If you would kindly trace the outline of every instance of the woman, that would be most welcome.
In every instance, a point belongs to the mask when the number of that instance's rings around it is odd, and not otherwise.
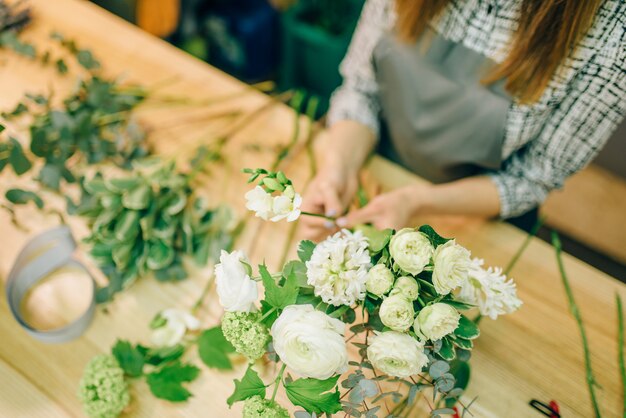
[[[536,210],[551,189],[561,187],[566,178],[584,167],[597,154],[626,112],[626,1],[618,0],[367,0],[348,52],[340,68],[345,81],[332,97],[327,130],[317,141],[318,174],[313,180],[304,199],[304,210],[341,217],[334,223],[310,217],[303,220],[304,234],[312,238],[328,233],[328,229],[370,222],[380,228],[406,226],[415,214],[456,214],[511,218]],[[412,185],[375,197],[366,207],[344,214],[357,189],[357,173],[377,144],[380,152],[434,183],[430,185]]]

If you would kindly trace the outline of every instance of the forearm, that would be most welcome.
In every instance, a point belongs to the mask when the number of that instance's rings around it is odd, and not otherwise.
[[[336,169],[340,166],[347,171],[354,172],[358,171],[363,165],[367,158],[374,148],[376,142],[376,138],[372,130],[362,123],[350,120],[343,120],[335,123],[318,138],[315,145],[316,157],[320,169]]]
[[[497,188],[491,179],[485,176],[477,176],[437,185],[415,186],[415,191],[407,190],[407,194],[413,204],[416,214],[439,214],[462,215],[471,215],[489,217],[497,217],[500,213],[500,200]]]

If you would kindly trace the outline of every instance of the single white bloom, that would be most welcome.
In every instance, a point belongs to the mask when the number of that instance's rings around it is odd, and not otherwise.
[[[274,349],[282,361],[293,371],[301,376],[324,380],[338,373],[342,373],[347,370],[348,356],[344,336],[345,323],[316,310],[310,305],[290,305],[284,309],[272,326],[271,331]]]
[[[307,283],[314,287],[315,295],[321,297],[324,302],[336,306],[345,305],[352,306],[356,301],[365,299],[367,274],[368,270],[371,266],[371,258],[367,249],[369,244],[360,231],[353,233],[345,229],[338,232],[316,246],[310,260],[306,262],[307,272]]]
[[[424,308],[420,311],[414,323],[414,330],[417,336],[423,339],[428,340],[436,341],[455,331],[458,326],[460,318],[459,312],[453,307],[444,303],[435,303]]]
[[[419,295],[419,285],[415,279],[411,277],[407,276],[402,276],[397,279],[392,290],[390,294],[393,295],[399,294],[411,301],[413,301],[417,299]]]
[[[490,267],[486,269],[483,266],[485,260],[474,258],[470,264],[469,277],[467,281],[461,285],[460,291],[458,295],[458,299],[464,302],[477,305],[481,314],[495,320],[500,315],[511,313],[520,308],[522,301],[517,297],[516,286],[513,280],[507,280],[507,276],[502,273],[502,268],[494,268]]]
[[[429,262],[434,250],[427,236],[420,232],[410,228],[404,228],[391,237],[389,248],[390,254],[396,265],[406,272],[415,275],[421,273]]]
[[[302,198],[299,194],[295,193],[293,199],[285,194],[273,197],[272,209],[273,215],[270,219],[273,223],[286,218],[288,222],[291,222],[297,220],[301,213],[300,207],[302,203]]]
[[[377,296],[382,296],[390,290],[394,282],[394,277],[392,272],[383,264],[379,264],[371,268],[367,274],[366,285],[366,290]]]
[[[454,241],[450,240],[444,244],[438,246],[433,255],[433,262],[434,266],[432,280],[436,290],[441,295],[447,295],[466,281],[468,277],[471,255],[468,250]]]
[[[367,351],[368,358],[375,368],[388,375],[402,378],[406,378],[420,373],[424,367],[428,364],[428,358],[423,351],[423,344],[407,334],[394,331],[388,331],[381,333],[377,333],[370,341]]]
[[[399,294],[390,296],[384,299],[380,307],[379,315],[381,320],[384,325],[395,331],[399,331],[403,332],[408,330],[413,325],[415,312],[414,312],[413,303],[405,298],[404,296]]]
[[[272,210],[273,204],[273,199],[271,194],[267,192],[260,186],[257,186],[245,194],[246,201],[246,207],[247,209],[255,212],[255,216],[259,217],[268,221],[273,214]]]
[[[164,323],[153,331],[151,337],[151,342],[158,347],[168,347],[173,346],[181,342],[187,330],[196,330],[200,328],[200,322],[196,317],[187,312],[176,309],[168,309],[158,314],[158,317],[165,321]]]
[[[216,286],[219,300],[225,311],[232,312],[250,312],[253,308],[254,304],[258,297],[258,291],[256,283],[251,279],[246,268],[247,260],[242,251],[238,250],[231,253],[221,250],[220,263],[215,266]]]

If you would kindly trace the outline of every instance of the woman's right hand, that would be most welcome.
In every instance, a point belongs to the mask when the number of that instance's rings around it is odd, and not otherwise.
[[[304,195],[303,200],[302,210],[310,213],[323,214],[330,217],[338,217],[343,215],[356,194],[358,186],[358,171],[340,164],[334,167],[326,167],[313,178]],[[335,223],[320,217],[302,216],[300,220],[300,229],[302,238],[317,241],[323,239],[337,229]]]

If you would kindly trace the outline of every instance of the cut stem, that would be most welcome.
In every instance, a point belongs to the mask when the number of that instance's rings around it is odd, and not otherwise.
[[[191,313],[195,315],[197,312],[201,307],[205,299],[209,292],[214,280],[214,274],[211,272],[198,299],[194,304],[191,309]]]
[[[618,360],[620,371],[623,395],[623,416],[626,416],[626,363],[624,349],[624,326],[623,311],[621,297],[616,292],[616,298],[618,318]]]
[[[536,235],[543,224],[546,218],[542,216],[537,221],[537,222],[533,227],[520,247],[504,270],[504,274],[508,276],[508,275],[515,265],[530,243],[532,239]]]
[[[564,266],[561,253],[562,251],[561,242],[556,231],[552,231],[552,243],[555,249],[558,267],[562,279],[569,305],[569,309],[576,321],[578,326],[582,341],[586,374],[586,380],[595,417],[601,418],[601,413],[596,396],[595,389],[596,382],[593,373],[590,350],[588,345],[588,341],[585,329],[581,315],[573,294]]]

